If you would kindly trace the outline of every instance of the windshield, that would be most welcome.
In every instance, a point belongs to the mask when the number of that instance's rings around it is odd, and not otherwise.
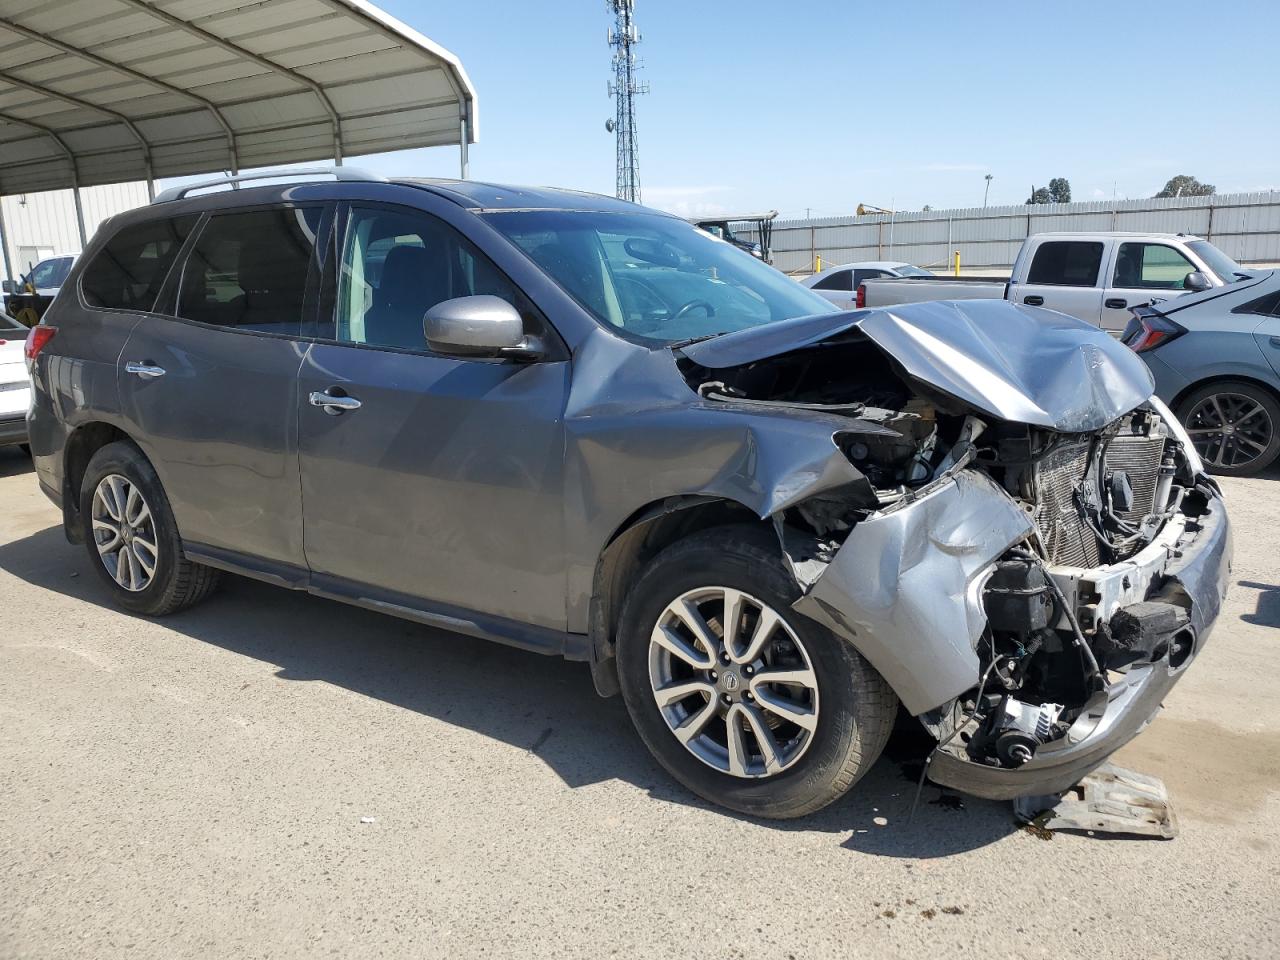
[[[932,272],[909,264],[904,264],[893,268],[898,275],[904,277],[931,277],[935,275]]]
[[[1226,283],[1233,283],[1251,276],[1243,268],[1210,242],[1203,240],[1187,242],[1187,247],[1195,253],[1217,276]]]
[[[55,288],[61,286],[69,272],[72,262],[71,258],[59,258],[39,262],[30,274],[28,282],[38,289]]]
[[[487,213],[487,221],[513,242],[601,322],[642,340],[668,343],[735,331],[789,318],[833,312],[831,303],[745,252],[681,220],[655,214],[548,211],[517,211]]]

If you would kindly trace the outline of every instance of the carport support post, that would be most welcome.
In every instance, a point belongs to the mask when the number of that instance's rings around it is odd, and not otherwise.
[[[464,180],[469,179],[469,147],[468,143],[469,135],[469,125],[464,106],[464,111],[460,119],[460,178]]]
[[[4,278],[7,282],[15,279],[13,274],[9,248],[8,235],[4,220],[3,207],[3,196],[0,194],[0,247],[3,251],[3,260],[5,273]]]
[[[79,238],[82,252],[87,243],[87,239],[84,219],[84,215],[80,189],[78,183],[73,188],[73,193]]]

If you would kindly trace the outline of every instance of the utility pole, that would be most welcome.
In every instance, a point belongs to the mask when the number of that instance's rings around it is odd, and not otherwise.
[[[614,13],[614,26],[608,35],[608,43],[614,50],[613,61],[614,77],[608,86],[609,95],[615,99],[615,117],[606,123],[606,128],[616,136],[616,196],[621,199],[639,203],[641,199],[638,150],[636,135],[634,96],[648,93],[648,84],[635,81],[635,75],[640,65],[634,51],[641,38],[634,21],[634,0],[606,0],[607,7]]]
[[[983,208],[987,208],[990,183],[993,178],[993,174],[987,173],[984,178],[986,182],[984,190],[984,197]]]

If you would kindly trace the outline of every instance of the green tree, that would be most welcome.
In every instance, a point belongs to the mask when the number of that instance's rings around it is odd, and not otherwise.
[[[1069,182],[1066,178],[1058,177],[1050,180],[1048,190],[1053,203],[1071,203],[1071,190]]]
[[[1154,198],[1171,198],[1183,196],[1207,196],[1216,194],[1216,186],[1203,183],[1193,176],[1187,175],[1178,175],[1171,178],[1166,184],[1161,191],[1156,194]]]
[[[1028,205],[1047,204],[1053,202],[1049,188],[1044,187],[1034,188],[1032,194],[1025,202]]]

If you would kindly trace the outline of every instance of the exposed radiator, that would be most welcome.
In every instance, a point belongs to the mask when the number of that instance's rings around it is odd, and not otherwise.
[[[1035,468],[1036,505],[1034,519],[1052,562],[1093,568],[1100,563],[1100,550],[1097,538],[1080,513],[1075,493],[1084,482],[1089,463],[1090,442],[1086,440],[1060,447],[1042,459]],[[1105,472],[1124,471],[1128,476],[1133,495],[1131,509],[1116,514],[1122,519],[1136,525],[1151,511],[1164,446],[1165,438],[1120,434],[1111,441],[1105,457]],[[1140,549],[1141,544],[1134,544],[1130,552]]]
[[[1040,460],[1035,469],[1036,505],[1034,519],[1051,562],[1087,567],[1097,566],[1099,562],[1099,547],[1096,536],[1083,520],[1075,501],[1075,490],[1081,486],[1089,464],[1090,442],[1086,440],[1058,447]]]
[[[1151,511],[1165,442],[1163,437],[1120,435],[1113,439],[1107,450],[1105,461],[1107,472],[1122,471],[1127,473],[1133,493],[1133,504],[1130,510],[1116,513],[1127,522],[1139,522]]]

